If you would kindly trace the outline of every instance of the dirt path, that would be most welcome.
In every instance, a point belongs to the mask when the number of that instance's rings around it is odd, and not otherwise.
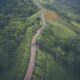
[[[38,29],[36,34],[34,36],[32,40],[31,47],[31,55],[29,64],[27,72],[25,77],[24,80],[31,80],[35,66],[35,64],[36,52],[37,48],[36,44],[37,38],[43,29],[45,28],[46,24],[44,18],[43,11],[41,11],[41,16],[43,24],[43,26],[39,29]]]
[[[43,24],[43,26],[39,29],[38,29],[36,33],[33,37],[31,45],[31,53],[30,60],[27,72],[25,77],[24,80],[31,80],[35,66],[35,62],[36,58],[35,60],[36,56],[37,46],[36,44],[37,38],[46,26],[46,22],[49,20],[55,21],[53,20],[57,21],[55,20],[58,19],[58,16],[54,13],[48,10],[45,10],[39,3],[39,1],[33,0],[35,5],[38,6],[38,7],[41,11],[41,16]],[[51,15],[51,16],[50,17],[50,15]]]

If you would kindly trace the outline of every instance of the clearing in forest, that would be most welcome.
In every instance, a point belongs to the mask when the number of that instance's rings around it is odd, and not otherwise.
[[[47,9],[45,9],[44,13],[44,17],[46,22],[51,21],[55,21],[59,20],[59,16],[54,12]]]

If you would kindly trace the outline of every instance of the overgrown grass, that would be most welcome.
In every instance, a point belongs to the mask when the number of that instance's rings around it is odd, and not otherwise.
[[[60,23],[64,25],[68,28],[74,32],[78,34],[80,34],[80,25],[78,21],[80,20],[78,18],[80,17],[78,16],[79,17],[75,19],[74,20],[72,16],[72,18],[68,18],[70,19],[68,20],[64,18],[65,19],[60,19]],[[74,17],[75,17],[75,16],[74,15]]]
[[[66,27],[68,26],[66,24],[66,26],[62,24],[56,22],[51,24],[53,25],[51,29],[53,30],[54,34],[56,34],[58,37],[66,39],[70,38],[77,35],[76,34],[76,33],[70,29]]]
[[[59,22],[50,22],[45,29],[44,31],[43,29],[43,33],[38,37],[39,48],[41,49],[38,49],[37,53],[36,64],[35,71],[33,76],[33,80],[74,80],[72,75],[66,71],[66,70],[61,63],[59,63],[56,59],[55,61],[56,55],[57,53],[58,55],[59,56],[63,58],[65,58],[65,56],[64,56],[66,52],[64,50],[62,47],[66,41],[74,37],[75,36],[77,36],[76,32],[75,32],[67,27],[68,25],[63,24]]]
[[[35,18],[40,16],[40,12],[41,11],[37,12],[31,16],[30,15],[29,20],[33,21],[35,19],[37,19]]]
[[[15,27],[15,29],[20,31],[25,28],[21,26],[26,26],[26,29],[25,27],[26,30],[23,30],[26,32],[21,32],[26,34],[23,34],[24,38],[16,49],[16,50],[13,54],[15,55],[13,60],[15,61],[12,61],[12,64],[10,69],[9,69],[2,75],[1,76],[0,80],[23,80],[27,71],[28,66],[30,57],[31,44],[32,36],[33,38],[35,31],[36,33],[37,27],[37,25],[40,25],[39,21],[40,23],[40,20],[38,16],[40,15],[40,12],[36,13],[30,17],[29,17],[27,21],[29,22],[25,23],[21,22],[23,21],[18,21],[14,20],[11,22],[9,26],[13,25],[12,28],[13,30],[15,25],[16,26],[18,27]],[[4,29],[6,29],[10,28],[8,27],[6,28]],[[18,33],[20,32],[15,32]],[[17,36],[16,34],[15,36]]]
[[[68,72],[67,74],[66,72],[62,66],[56,62],[54,58],[50,53],[46,53],[42,51],[39,49],[38,49],[36,61],[36,65],[35,70],[33,77],[33,80],[74,80],[69,76]]]
[[[72,24],[79,29],[80,29],[80,24],[74,21],[71,21]]]

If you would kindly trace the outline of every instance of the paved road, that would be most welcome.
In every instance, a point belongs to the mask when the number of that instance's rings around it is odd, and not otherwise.
[[[31,80],[35,66],[36,54],[37,48],[36,44],[37,38],[40,34],[43,29],[45,28],[46,24],[44,18],[43,11],[41,11],[41,16],[43,24],[43,26],[39,29],[38,29],[36,34],[34,36],[32,40],[31,49],[31,55],[29,64],[27,72],[25,77],[24,80]]]

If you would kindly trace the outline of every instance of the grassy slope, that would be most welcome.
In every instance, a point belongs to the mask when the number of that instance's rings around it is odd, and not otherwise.
[[[55,53],[45,52],[47,51],[42,48],[40,48],[39,50],[38,48],[36,62],[36,66],[35,71],[33,76],[33,80],[41,80],[42,77],[43,79],[44,80],[74,80],[72,78],[61,65],[60,63],[59,65],[59,63],[55,61],[55,59],[53,55]],[[50,24],[44,31],[41,36],[37,39],[42,42],[44,42],[40,45],[44,45],[44,49],[47,45],[49,48],[50,49],[54,50],[54,47],[51,47],[51,45],[54,46],[54,40],[56,40],[55,37],[57,37],[63,41],[66,42],[66,40],[70,39],[72,37],[77,35],[75,32],[68,28],[67,29],[67,25],[65,26],[66,25],[58,22],[51,22],[48,24]],[[63,50],[61,51],[65,53]]]
[[[72,78],[74,77],[68,74],[70,73],[67,73],[65,69],[57,62],[55,60],[54,55],[53,57],[52,53],[45,51],[47,50],[42,51],[44,50],[41,48],[39,50],[38,48],[36,62],[35,72],[34,70],[33,80],[75,80]],[[38,40],[43,42],[41,45],[43,44],[45,49],[46,45],[47,47],[48,45],[51,50],[52,48],[52,51],[54,47],[49,46],[49,45],[52,45],[53,44],[54,46],[54,40],[56,40],[55,36],[56,37],[57,37],[63,41],[64,42],[65,42],[74,36],[78,35],[76,33],[78,30],[80,25],[75,24],[75,23],[73,24],[66,22],[66,25],[62,19],[61,21],[63,22],[61,23],[57,22],[59,23],[50,22],[50,24],[47,28],[42,34],[38,39]],[[62,50],[63,53],[66,53],[64,52],[66,51]],[[72,14],[71,15],[72,17]],[[70,27],[72,28],[69,28]]]
[[[46,53],[42,51],[39,49],[38,48],[37,58],[35,71],[33,76],[33,80],[42,80],[40,79],[47,80],[73,80],[71,78],[66,72],[62,66],[61,68],[61,65],[56,62],[52,56],[52,55],[49,54],[51,53]]]
[[[54,33],[58,35],[56,36],[63,38],[63,39],[67,39],[72,37],[76,35],[77,34],[68,28],[66,27],[68,26],[60,23],[54,23],[56,22],[52,23],[53,27],[54,28],[52,28]]]

